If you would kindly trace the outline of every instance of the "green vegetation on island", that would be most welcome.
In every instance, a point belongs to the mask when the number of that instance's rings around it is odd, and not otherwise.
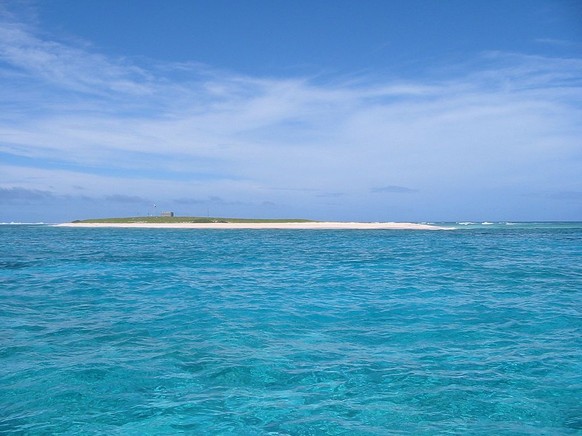
[[[144,217],[105,218],[78,220],[73,221],[73,223],[177,223],[175,224],[182,223],[297,223],[316,222],[316,221],[304,219],[256,219],[209,217],[195,217],[165,216],[148,216]]]

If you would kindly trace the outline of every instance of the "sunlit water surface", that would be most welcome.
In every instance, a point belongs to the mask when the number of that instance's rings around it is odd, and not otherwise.
[[[0,225],[0,434],[164,434],[295,435],[472,434],[580,434],[582,430],[582,226],[578,224],[499,224],[463,223],[451,231],[182,230],[57,228],[44,225]]]

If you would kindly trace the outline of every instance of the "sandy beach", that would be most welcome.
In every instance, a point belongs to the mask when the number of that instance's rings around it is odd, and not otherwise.
[[[156,228],[179,229],[279,229],[317,230],[342,229],[367,230],[445,230],[446,228],[433,225],[413,223],[384,222],[380,223],[350,222],[303,222],[299,223],[65,223],[55,225],[61,227],[90,228]]]

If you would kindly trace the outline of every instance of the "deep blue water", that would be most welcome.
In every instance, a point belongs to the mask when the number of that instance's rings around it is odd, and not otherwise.
[[[582,434],[582,225],[553,223],[502,225],[465,224],[452,231],[74,229],[45,226],[0,225],[0,434],[106,434],[345,435],[431,434]]]

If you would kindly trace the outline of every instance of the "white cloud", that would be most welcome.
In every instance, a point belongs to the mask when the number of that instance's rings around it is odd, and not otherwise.
[[[90,52],[83,48],[43,39],[23,25],[6,19],[0,25],[0,78],[6,91],[0,99],[0,153],[4,153],[0,184],[6,188],[45,190],[49,183],[57,194],[68,194],[81,185],[92,196],[130,198],[221,198],[226,203],[260,204],[264,202],[295,205],[298,212],[319,207],[318,213],[350,214],[355,206],[368,207],[374,217],[386,211],[377,205],[378,197],[370,193],[379,187],[415,187],[415,196],[397,196],[402,205],[422,198],[427,209],[410,206],[419,218],[444,201],[453,212],[472,191],[476,202],[490,197],[491,188],[516,194],[538,191],[577,192],[581,187],[582,89],[582,60],[489,53],[471,67],[443,80],[394,81],[365,78],[320,83],[306,78],[260,78],[217,72],[201,65],[142,65]],[[341,201],[333,197],[329,193],[342,192]],[[322,197],[331,203],[322,206]]]
[[[119,61],[115,63],[101,55],[90,53],[81,49],[68,46],[58,42],[42,40],[23,24],[4,19],[0,26],[0,55],[3,60],[14,67],[39,77],[61,87],[91,94],[116,93],[143,95],[151,91],[147,84],[150,79],[149,75],[142,69],[130,64]]]

